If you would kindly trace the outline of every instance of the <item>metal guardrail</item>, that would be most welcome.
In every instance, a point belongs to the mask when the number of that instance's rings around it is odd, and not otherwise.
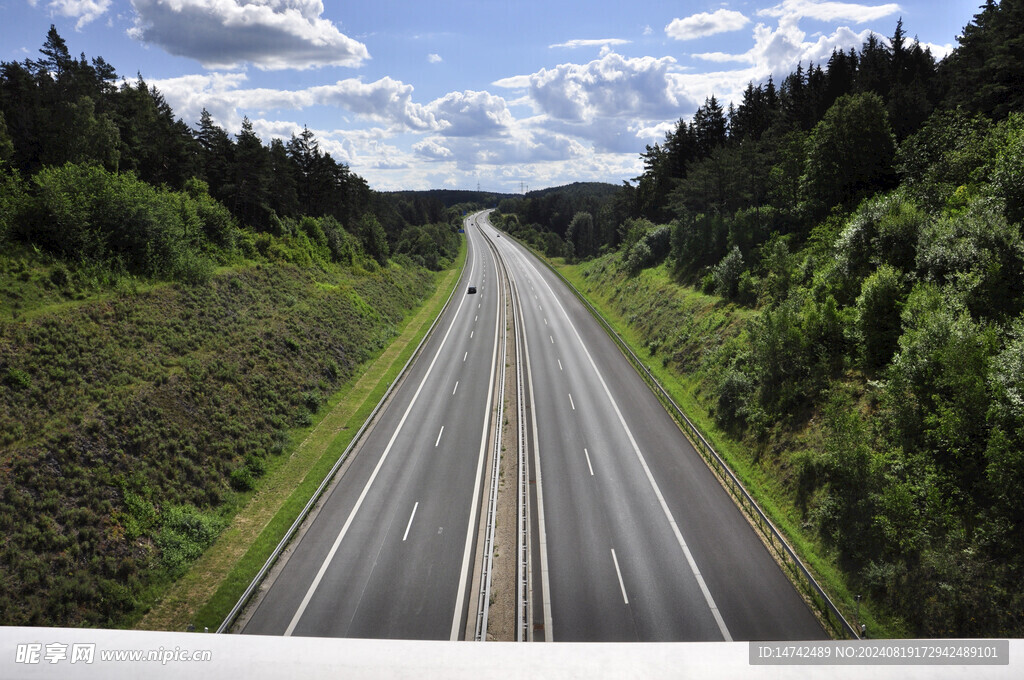
[[[860,639],[858,632],[849,622],[813,576],[794,550],[752,497],[728,465],[686,415],[653,374],[603,316],[575,286],[543,257],[538,255],[538,259],[546,265],[567,286],[605,330],[674,418],[682,427],[684,432],[709,466],[727,481],[742,510],[759,523],[761,529],[768,537],[772,548],[788,562],[795,575],[802,580],[822,611],[833,619],[840,629],[853,639]],[[533,252],[532,248],[515,239],[519,243]]]
[[[217,629],[215,633],[225,633],[233,624],[250,599],[260,586],[263,580],[273,567],[288,544],[349,456],[352,450],[358,445],[369,426],[388,401],[396,386],[401,382],[409,368],[418,357],[426,343],[430,338],[455,295],[460,289],[466,273],[465,262],[459,279],[442,308],[409,358],[333,466],[275,548],[262,567]]]
[[[526,422],[522,351],[520,337],[517,331],[515,338],[515,345],[517,380],[517,428],[518,432],[517,455],[518,482],[517,495],[517,584],[516,607],[517,611],[516,626],[516,641],[532,641],[530,586],[531,571],[530,566],[529,515],[529,472],[526,447]],[[521,320],[521,310],[518,304],[514,304],[515,310]]]
[[[522,323],[517,284],[513,278],[507,275],[507,267],[498,253],[498,249],[488,236],[483,234],[496,258],[506,272],[506,283],[509,294],[508,301],[512,316],[512,327],[515,346],[514,353],[516,365],[515,379],[517,439],[517,523],[515,608],[516,612],[515,629],[516,641],[531,641],[530,567],[529,516],[529,469],[527,464],[525,410],[525,401],[522,352],[520,334]],[[477,639],[481,639],[479,617]],[[503,357],[503,385],[504,381],[504,364],[507,358]],[[503,418],[499,411],[499,424]],[[486,615],[482,624],[486,627]],[[489,602],[489,590],[486,596]]]

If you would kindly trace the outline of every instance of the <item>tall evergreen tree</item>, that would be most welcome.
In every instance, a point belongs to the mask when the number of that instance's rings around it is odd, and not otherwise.
[[[263,230],[267,225],[269,217],[269,196],[272,190],[271,159],[268,151],[254,131],[251,121],[245,116],[240,133],[236,136],[233,171],[234,198],[232,212],[244,224]]]
[[[199,124],[195,137],[200,149],[200,174],[209,186],[211,195],[223,201],[229,198],[234,192],[234,145],[226,131],[215,123],[209,111],[204,108],[201,113]]]
[[[727,137],[727,122],[722,108],[713,94],[696,112],[691,123],[691,134],[696,147],[697,154],[699,158],[707,157],[715,148],[724,143]]]

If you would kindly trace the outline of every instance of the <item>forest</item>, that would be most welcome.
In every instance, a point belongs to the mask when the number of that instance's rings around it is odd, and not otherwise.
[[[78,266],[97,266],[112,274],[121,273],[172,280],[194,280],[235,255],[265,254],[272,240],[305,237],[326,248],[332,261],[351,263],[355,253],[383,265],[393,253],[437,269],[441,261],[455,257],[458,212],[427,194],[386,195],[370,190],[365,180],[324,152],[308,127],[288,140],[275,139],[265,146],[246,117],[235,135],[218,126],[205,109],[194,127],[177,117],[158,90],[147,85],[141,75],[132,83],[120,78],[103,57],[73,57],[64,39],[52,25],[37,59],[0,64],[0,244],[30,244]]]
[[[540,251],[580,264],[579,273],[624,311],[661,362],[681,374],[697,374],[699,396],[724,435],[743,442],[755,464],[775,478],[798,516],[796,521],[842,568],[850,592],[861,592],[894,622],[887,629],[917,636],[1024,636],[1024,203],[1024,1],[987,1],[963,31],[953,52],[939,62],[898,23],[888,41],[871,36],[858,51],[834,51],[826,64],[801,64],[791,74],[748,85],[740,101],[726,105],[713,96],[642,155],[643,173],[614,192],[571,190],[502,201],[496,221]],[[713,313],[696,303],[664,324],[666,297],[644,314],[644,286],[666,284],[717,300]],[[702,328],[700,313],[719,320]]]

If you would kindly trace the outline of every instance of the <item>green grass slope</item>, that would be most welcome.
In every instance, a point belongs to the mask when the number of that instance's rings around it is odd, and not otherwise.
[[[330,395],[352,377],[354,368],[390,341],[401,318],[434,290],[436,275],[423,269],[391,265],[371,273],[347,267],[302,268],[286,264],[259,265],[220,272],[203,286],[157,285],[130,292],[70,296],[32,289],[67,286],[55,269],[28,257],[5,260],[0,288],[20,291],[20,300],[33,303],[0,322],[0,620],[6,625],[125,626],[214,539],[266,469],[275,465],[287,445],[289,428],[307,426]]]

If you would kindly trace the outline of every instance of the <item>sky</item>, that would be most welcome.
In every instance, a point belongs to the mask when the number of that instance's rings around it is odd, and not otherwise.
[[[326,151],[379,190],[455,188],[514,193],[580,181],[621,182],[640,175],[644,145],[660,142],[680,118],[688,120],[709,95],[737,105],[748,82],[763,83],[773,73],[779,82],[800,63],[825,63],[834,48],[858,48],[870,32],[891,37],[901,16],[905,32],[929,47],[938,59],[948,53],[982,1],[911,0],[869,4],[818,0],[683,1],[647,0],[447,0],[357,0],[0,0],[0,61],[35,59],[53,23],[74,55],[101,56],[131,82],[140,75],[161,92],[179,117],[195,126],[204,106],[228,133],[237,133],[246,115],[264,141],[289,138],[308,125]]]

